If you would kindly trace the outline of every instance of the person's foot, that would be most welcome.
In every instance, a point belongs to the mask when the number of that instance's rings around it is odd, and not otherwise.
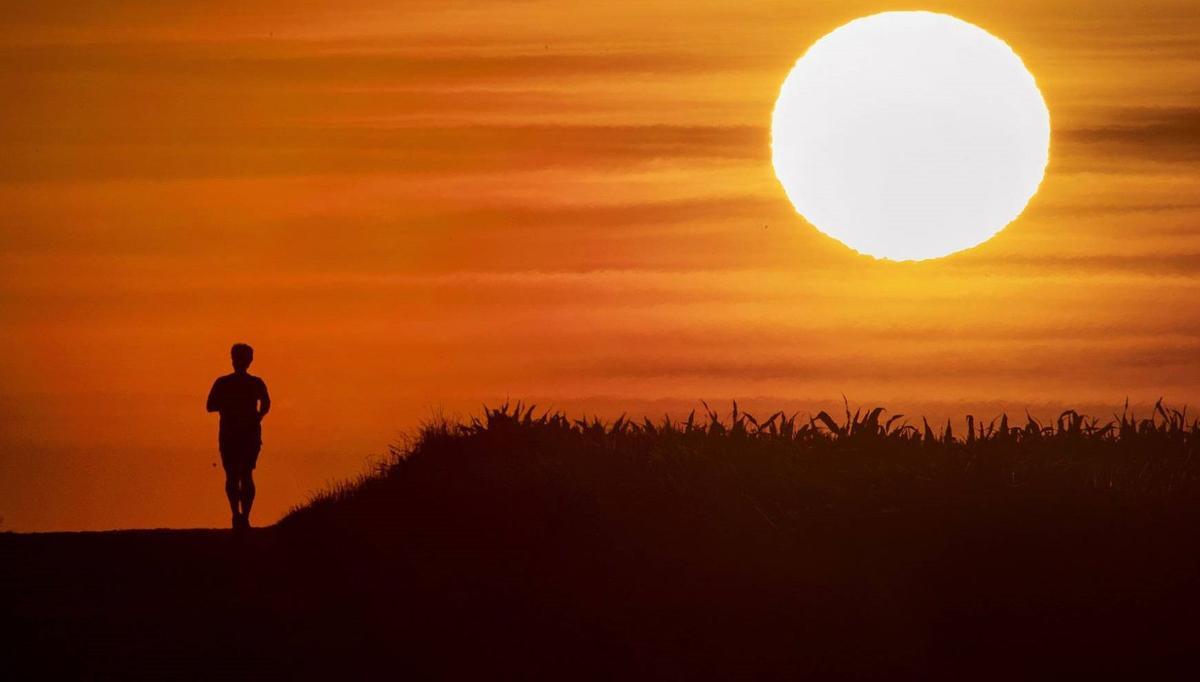
[[[241,529],[242,525],[242,518],[240,514],[236,513],[232,514],[231,527],[233,531],[237,531]]]
[[[244,513],[241,517],[242,529],[245,530],[249,530],[251,527],[248,513]]]

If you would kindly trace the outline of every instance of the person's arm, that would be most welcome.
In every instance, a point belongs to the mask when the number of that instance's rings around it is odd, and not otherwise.
[[[219,412],[220,408],[219,388],[220,380],[218,379],[213,385],[207,398],[206,409],[208,413]]]
[[[265,382],[260,379],[259,382],[260,387],[259,406],[258,419],[261,421],[270,410],[271,403]]]

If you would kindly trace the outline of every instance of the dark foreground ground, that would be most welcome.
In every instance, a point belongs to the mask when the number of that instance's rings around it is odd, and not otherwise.
[[[663,447],[662,435],[631,434],[624,450],[612,451],[613,439],[541,431],[527,424],[499,434],[495,426],[427,432],[402,463],[300,510],[278,525],[238,539],[226,531],[138,531],[86,534],[0,535],[0,601],[4,618],[3,664],[7,677],[334,677],[351,676],[612,678],[617,677],[1012,678],[1195,678],[1200,661],[1200,515],[1190,496],[1119,495],[1063,477],[1017,479],[1007,469],[941,479],[972,446],[941,440],[953,457],[930,469],[915,468],[914,459],[946,455],[896,444],[880,461],[864,459],[863,436],[828,436],[841,445],[830,452],[774,455],[720,435],[747,458],[732,466],[710,433],[685,448]],[[907,489],[888,476],[893,463],[914,478]],[[805,457],[795,475],[783,471],[788,457]],[[989,470],[980,457],[966,471]]]
[[[937,528],[915,527],[901,519],[872,519],[832,528],[787,554],[802,563],[786,571],[731,560],[689,565],[673,555],[595,554],[576,547],[531,551],[496,534],[401,538],[406,550],[345,556],[340,549],[287,537],[277,529],[258,530],[240,544],[223,531],[138,531],[91,534],[8,535],[0,538],[0,569],[7,620],[4,669],[46,676],[311,676],[380,670],[426,676],[481,674],[506,677],[564,673],[582,677],[678,675],[967,675],[973,678],[1125,673],[1141,680],[1149,673],[1196,673],[1200,648],[1200,585],[1195,525],[1180,519],[1141,519],[1111,527],[1086,520],[1027,529],[1042,520],[996,517],[990,527],[949,521]]]

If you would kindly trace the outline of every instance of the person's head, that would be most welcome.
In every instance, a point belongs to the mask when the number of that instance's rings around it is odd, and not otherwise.
[[[247,344],[241,343],[237,343],[232,346],[231,351],[231,357],[233,368],[237,371],[242,372],[247,370],[253,360],[253,348]]]

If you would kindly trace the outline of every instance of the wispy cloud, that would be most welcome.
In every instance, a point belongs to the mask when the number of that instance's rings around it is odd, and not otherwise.
[[[1102,124],[1090,127],[1080,127],[1054,131],[1067,145],[1087,145],[1089,155],[1100,157],[1136,157],[1159,161],[1200,162],[1200,108],[1179,108],[1126,108],[1110,112],[1100,112]]]
[[[10,160],[0,168],[0,179],[13,181],[71,179],[243,177],[261,175],[295,175],[355,173],[501,172],[560,167],[588,168],[611,167],[668,159],[745,159],[761,156],[767,133],[757,126],[583,125],[538,125],[374,128],[325,128],[293,127],[237,129],[218,128],[199,125],[173,130],[132,128],[110,131],[101,140],[79,139],[80,129],[49,133],[58,139],[10,140],[7,145]]]

